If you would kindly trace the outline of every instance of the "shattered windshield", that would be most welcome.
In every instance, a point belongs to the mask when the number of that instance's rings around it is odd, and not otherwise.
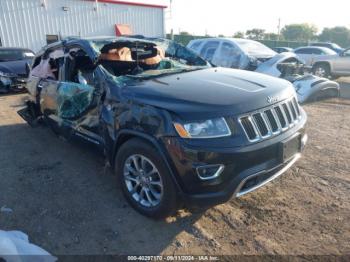
[[[95,41],[92,44],[94,49],[100,51],[99,64],[103,66],[109,73],[117,77],[124,76],[141,79],[146,78],[150,78],[179,73],[202,69],[210,67],[208,63],[192,51],[181,45],[169,40],[161,39],[136,39],[126,38],[128,39]]]
[[[264,45],[256,41],[248,40],[236,40],[237,43],[242,50],[252,56],[267,56],[271,57],[276,55],[276,52]]]

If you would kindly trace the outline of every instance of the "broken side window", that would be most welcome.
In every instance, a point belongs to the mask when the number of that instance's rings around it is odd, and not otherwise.
[[[89,107],[93,99],[93,95],[94,89],[92,86],[85,84],[65,82],[61,82],[58,87],[57,108],[58,116],[63,119],[72,119],[80,117]]]
[[[96,67],[89,56],[80,48],[71,48],[65,56],[64,71],[63,75],[64,82],[60,82],[58,89],[57,106],[58,116],[63,119],[72,119],[80,117],[88,109],[92,102],[95,88],[94,87],[95,83],[94,78],[94,71]]]

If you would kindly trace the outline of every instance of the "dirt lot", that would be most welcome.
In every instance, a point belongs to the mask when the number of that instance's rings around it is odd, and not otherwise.
[[[287,173],[265,187],[239,199],[232,199],[227,203],[211,209],[201,214],[192,214],[183,210],[176,216],[163,221],[153,221],[142,216],[129,207],[116,184],[116,177],[105,167],[103,158],[84,146],[68,143],[58,138],[45,127],[31,128],[14,112],[21,107],[24,95],[0,97],[0,207],[6,206],[14,212],[0,212],[0,230],[22,230],[30,236],[30,240],[54,254],[242,254],[350,254],[350,101],[340,100],[340,103],[328,102],[305,106],[309,119],[308,125],[309,143],[303,158]]]

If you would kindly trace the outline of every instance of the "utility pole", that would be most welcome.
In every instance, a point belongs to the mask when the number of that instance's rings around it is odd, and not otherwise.
[[[165,12],[165,17],[164,21],[165,19],[164,28],[164,32],[166,32],[166,23],[170,22],[171,28],[170,35],[170,39],[173,40],[174,38],[174,32],[173,27],[174,25],[172,23],[172,2],[174,1],[170,0],[169,1],[169,6]]]
[[[277,34],[278,36],[278,40],[280,40],[280,36],[281,22],[281,18],[278,19],[278,24],[277,28],[278,30]]]

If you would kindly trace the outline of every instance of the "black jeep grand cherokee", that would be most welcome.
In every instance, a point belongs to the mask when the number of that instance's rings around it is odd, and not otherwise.
[[[33,126],[39,123],[45,123],[61,135],[71,138],[81,138],[101,147],[115,170],[126,198],[135,209],[147,216],[158,218],[170,215],[183,203],[193,206],[210,206],[224,202],[233,196],[237,197],[256,189],[282,174],[296,162],[307,140],[304,130],[307,115],[298,104],[293,86],[287,81],[252,72],[212,67],[205,61],[186,48],[173,42],[161,39],[125,38],[75,39],[71,38],[45,47],[35,58],[27,86],[31,98],[19,114]]]

